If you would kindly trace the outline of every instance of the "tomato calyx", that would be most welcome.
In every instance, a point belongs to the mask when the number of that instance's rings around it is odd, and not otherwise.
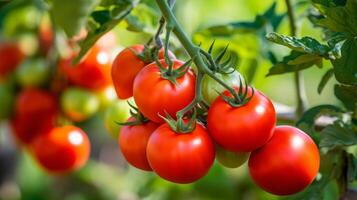
[[[251,100],[254,95],[255,91],[254,88],[250,87],[246,81],[244,81],[244,87],[242,81],[239,77],[239,85],[238,89],[235,89],[233,93],[231,91],[231,95],[233,96],[227,96],[223,94],[220,94],[220,95],[224,101],[228,103],[231,106],[237,108],[235,107],[240,107],[245,105],[246,104]],[[251,93],[249,96],[248,92],[250,88],[251,89]]]
[[[177,116],[177,120],[173,119],[168,113],[166,113],[166,117],[159,115],[170,127],[174,132],[180,134],[184,134],[191,133],[196,127],[196,117],[197,113],[196,109],[193,109],[193,112],[191,117],[189,118],[191,119],[184,118],[183,116],[179,115]]]
[[[139,110],[136,106],[135,106],[129,101],[127,101],[128,104],[132,109],[129,110],[131,117],[132,117],[136,120],[133,120],[121,123],[122,122],[117,122],[115,123],[121,126],[133,126],[147,123],[148,121],[149,123],[149,119],[144,116]]]
[[[166,69],[157,58],[155,61],[157,65],[159,68],[161,77],[164,79],[169,80],[171,83],[176,85],[177,84],[176,80],[186,74],[189,69],[190,69],[190,65],[192,61],[192,59],[191,59],[187,61],[181,66],[176,69],[173,69],[173,62],[172,62],[169,57],[168,59],[164,59],[168,66]]]

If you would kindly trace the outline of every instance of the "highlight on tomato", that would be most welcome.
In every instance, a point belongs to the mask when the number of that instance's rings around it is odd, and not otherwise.
[[[249,171],[251,176],[255,183],[263,189],[273,194],[280,195],[290,195],[301,191],[307,187],[315,178],[319,170],[320,161],[320,157],[318,148],[311,138],[305,133],[299,129],[291,126],[277,126],[274,130],[273,137],[262,147],[252,152],[249,161]]]

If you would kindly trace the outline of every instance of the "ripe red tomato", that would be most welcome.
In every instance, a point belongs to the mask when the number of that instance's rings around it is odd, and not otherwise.
[[[49,132],[37,138],[31,146],[31,150],[35,158],[38,162],[44,169],[50,173],[56,174],[60,174],[67,173],[74,170],[78,169],[84,165],[87,161],[89,157],[90,151],[90,142],[86,134],[80,128],[73,126],[63,126],[54,128]]]
[[[120,131],[118,142],[122,153],[127,161],[132,165],[137,168],[147,171],[152,171],[152,170],[147,160],[146,151],[148,141],[151,135],[159,125],[150,121],[146,123],[138,125],[128,126],[123,126]],[[131,117],[127,120],[128,122],[136,120]]]
[[[0,45],[0,78],[4,77],[5,76],[9,73],[13,71],[24,58],[24,55],[20,48],[16,43],[6,42],[1,42]]]
[[[230,105],[220,96],[213,102],[208,112],[207,121],[208,129],[212,137],[219,145],[228,150],[238,152],[250,152],[264,145],[272,136],[276,120],[276,114],[272,102],[259,91],[255,91],[254,95],[248,103],[240,107],[233,107]],[[230,92],[226,91],[222,95],[231,96]],[[252,92],[251,87],[248,91],[249,96]]]
[[[111,73],[114,86],[117,94],[120,99],[126,99],[133,96],[133,86],[134,80],[136,76],[140,71],[147,63],[139,58],[136,54],[143,53],[144,49],[144,45],[133,45],[133,46],[126,48],[117,55],[113,63],[112,69]],[[164,59],[164,49],[161,49],[158,54],[158,59]],[[174,59],[176,56],[169,51],[169,56]]]
[[[152,121],[161,123],[164,121],[158,115],[166,116],[165,111],[173,117],[176,117],[176,112],[188,105],[194,98],[195,94],[195,79],[196,77],[194,73],[190,68],[187,73],[180,77],[176,80],[176,84],[171,83],[170,81],[161,77],[159,68],[156,63],[151,63],[142,70],[140,72],[135,79],[134,84],[134,99],[140,111],[147,117]],[[173,60],[173,67],[174,69],[178,68],[183,65],[183,62],[178,60]],[[164,60],[160,60],[160,62],[164,67],[168,67]]]
[[[97,45],[95,45],[89,52],[81,62],[76,66],[72,66],[72,59],[65,59],[59,62],[59,67],[62,71],[67,77],[70,82],[75,85],[90,89],[97,90],[102,89],[111,84],[112,84],[110,75],[111,61],[110,55],[108,51],[102,48]]]
[[[214,162],[215,154],[214,146],[211,139],[208,134],[207,130],[200,124],[197,124],[196,128],[190,133],[176,133],[165,123],[155,130],[149,140],[147,147],[147,158],[152,169],[162,178],[175,183],[191,183],[205,176]]]
[[[318,173],[320,161],[319,150],[311,138],[302,131],[294,127],[288,126],[279,126],[275,128],[273,137],[262,147],[252,152],[249,161],[249,171],[255,183],[268,192],[278,195],[290,195],[301,191],[309,185],[314,179]]]
[[[11,120],[11,124],[13,128],[13,133],[17,141],[21,144],[28,144],[32,142],[35,138],[54,127],[56,123],[58,111],[58,107],[57,102],[54,96],[49,92],[37,89],[24,89],[17,97],[15,104],[15,117]]]

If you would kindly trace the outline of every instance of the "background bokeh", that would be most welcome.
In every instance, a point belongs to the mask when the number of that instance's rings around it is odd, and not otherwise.
[[[6,121],[0,122],[0,199],[7,200],[109,200],[113,199],[128,200],[144,199],[149,200],[167,200],[184,199],[188,200],[239,199],[249,200],[262,199],[281,199],[285,198],[271,195],[256,187],[249,176],[246,164],[238,169],[226,169],[216,163],[205,178],[195,183],[186,185],[173,184],[159,178],[154,174],[141,171],[128,166],[121,154],[116,141],[107,132],[103,124],[102,113],[98,114],[80,125],[89,136],[92,145],[91,152],[91,159],[84,168],[66,177],[53,177],[43,172],[27,153],[18,148],[10,134],[10,128]],[[253,21],[255,16],[264,12],[275,2],[271,0],[259,1],[233,0],[178,0],[176,4],[174,10],[180,22],[196,43],[202,43],[203,48],[208,48],[211,42],[216,38],[218,46],[223,47],[229,42],[231,51],[236,52],[239,58],[238,68],[246,77],[248,72],[254,63],[255,72],[251,82],[254,86],[262,91],[274,101],[294,107],[296,103],[295,91],[292,74],[286,74],[278,76],[265,77],[272,63],[261,55],[260,50],[269,44],[279,58],[286,55],[288,50],[283,47],[273,46],[267,41],[259,41],[254,33],[238,34],[230,38],[219,37],[215,38],[207,37],[202,30],[209,26],[239,21]],[[30,3],[24,7],[7,10],[0,9],[1,31],[1,37],[20,40],[31,52],[31,48],[36,48],[36,42],[30,33],[25,33],[25,29],[35,25],[36,18],[38,14],[34,5]],[[309,106],[327,103],[332,104],[339,104],[333,94],[333,86],[335,79],[329,82],[321,94],[316,93],[318,84],[330,64],[326,62],[324,68],[320,69],[316,67],[303,71]],[[154,26],[145,33],[136,33],[127,30],[124,22],[114,29],[117,39],[117,46],[113,51],[114,56],[121,48],[137,43],[145,43],[155,30]],[[320,38],[320,32],[313,28],[306,18],[297,17],[303,19],[298,21],[300,34]],[[180,47],[178,42],[173,41],[173,48],[179,57],[183,59],[187,58]],[[281,33],[289,33],[287,18],[285,18],[277,30]],[[285,13],[285,6],[283,1],[277,1],[277,13]],[[331,189],[326,191],[326,196],[333,198],[338,191]],[[306,9],[303,4],[299,10],[298,15],[303,16]]]

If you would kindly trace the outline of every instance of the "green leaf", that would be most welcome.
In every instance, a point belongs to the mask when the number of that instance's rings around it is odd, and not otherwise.
[[[304,37],[300,39],[295,37],[290,36],[286,36],[276,33],[269,33],[266,37],[269,41],[285,46],[293,50],[304,53],[309,54],[321,56],[325,57],[329,57],[329,52],[331,49],[329,46],[321,44],[316,40],[310,37]]]
[[[342,111],[340,108],[333,105],[318,105],[320,106],[313,107],[303,113],[303,114],[296,124],[296,126],[303,130],[311,136],[318,145],[319,141],[320,134],[317,134],[317,133],[314,128],[316,119],[321,116],[339,116]]]
[[[60,27],[64,30],[68,37],[71,37],[77,34],[87,21],[87,19],[93,9],[99,0],[53,0],[51,10],[55,24]]]
[[[79,61],[86,53],[95,43],[99,38],[112,29],[127,16],[136,5],[139,0],[112,0],[110,1],[106,1],[104,5],[106,6],[99,10],[94,11],[91,15],[89,20],[87,24],[88,32],[87,36],[84,40],[80,42],[81,49],[78,56],[73,62],[78,63]]]
[[[333,65],[335,73],[336,79],[341,83],[352,85],[357,85],[357,38],[350,38],[343,43],[341,50],[341,57],[335,60],[330,61]]]
[[[125,19],[127,23],[127,30],[137,32],[144,32],[152,34],[156,32],[157,25],[160,18],[160,16],[154,9],[150,7],[145,4],[138,4],[132,11]]]
[[[234,22],[226,24],[212,26],[202,31],[205,32],[209,32],[211,35],[216,36],[229,36],[233,34],[240,33],[254,33],[260,31],[264,31],[271,30],[276,31],[278,27],[281,23],[286,14],[280,14],[280,15],[276,13],[276,2],[272,4],[272,5],[266,12],[261,15],[257,15],[254,21],[238,22]]]
[[[352,182],[356,180],[357,180],[357,158],[352,154],[348,154],[348,162],[347,173],[347,177],[348,181]]]
[[[328,126],[321,131],[321,140],[319,144],[320,147],[325,147],[329,149],[332,149],[336,147],[342,147],[351,146],[357,144],[357,133],[353,131],[346,127],[342,127],[342,125],[337,123]]]
[[[306,69],[315,65],[319,65],[321,63],[322,59],[322,58],[316,55],[311,55],[296,51],[292,51],[289,55],[284,57],[282,61],[275,64],[271,67],[267,76],[280,74],[298,71],[305,69]]]
[[[348,109],[354,111],[357,105],[357,86],[353,86],[341,85],[336,84],[334,88],[334,91],[337,98],[342,101],[342,102],[345,106]]]
[[[318,86],[318,92],[320,95],[322,91],[329,80],[330,80],[334,73],[334,70],[333,69],[329,69],[323,76]]]
[[[338,1],[313,0],[313,5],[318,9],[321,14],[321,16],[314,18],[313,23],[319,26],[324,27],[336,32],[344,32],[349,34],[353,36],[357,36],[357,1],[355,0],[340,1],[340,3],[335,3]]]

